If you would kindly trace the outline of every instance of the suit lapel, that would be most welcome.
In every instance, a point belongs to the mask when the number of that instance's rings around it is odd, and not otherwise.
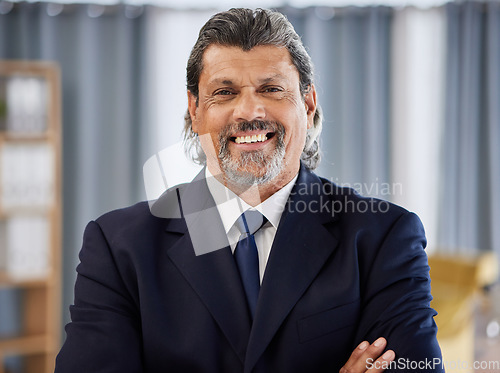
[[[324,226],[332,223],[335,219],[331,213],[314,212],[310,210],[319,209],[321,202],[326,202],[326,197],[322,199],[317,187],[322,186],[322,182],[314,175],[302,168],[298,179],[281,220],[272,248],[261,289],[249,342],[245,364],[245,372],[249,372],[256,363],[289,313],[313,281],[338,244],[338,240]],[[305,195],[299,194],[298,187],[308,188]]]
[[[167,221],[166,231],[184,234],[168,251],[168,255],[206,306],[243,363],[250,334],[251,321],[243,289],[232,253],[227,242],[227,237],[214,202],[204,179],[200,180],[200,175],[191,183],[184,186],[178,195],[180,197],[182,214],[185,219],[172,219]]]

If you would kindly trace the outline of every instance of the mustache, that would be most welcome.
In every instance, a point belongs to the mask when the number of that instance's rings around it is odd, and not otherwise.
[[[285,130],[284,126],[280,122],[272,121],[255,120],[253,121],[247,121],[229,124],[220,132],[219,139],[222,142],[227,142],[232,136],[234,134],[238,132],[252,131],[256,130],[272,132],[279,136],[284,136]]]

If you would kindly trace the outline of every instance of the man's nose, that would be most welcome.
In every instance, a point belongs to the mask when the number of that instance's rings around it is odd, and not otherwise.
[[[233,118],[236,122],[245,121],[261,120],[265,119],[265,108],[263,103],[262,98],[259,97],[257,92],[240,92],[239,96],[235,102],[235,107],[233,113]]]

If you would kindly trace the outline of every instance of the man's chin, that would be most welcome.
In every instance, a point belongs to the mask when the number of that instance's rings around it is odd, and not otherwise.
[[[254,166],[250,167],[234,167],[226,168],[224,172],[229,182],[237,185],[243,187],[250,187],[254,185],[264,185],[272,181],[277,175],[273,170],[268,170],[267,167]]]
[[[256,178],[257,179],[259,179],[266,176],[265,175],[269,172],[266,170],[267,166],[255,165],[248,165],[248,164],[243,167],[238,168],[235,172],[238,174],[248,176],[248,177],[252,176]]]
[[[283,167],[284,152],[275,151],[274,153],[269,155],[262,151],[247,152],[220,158],[220,165],[222,170],[229,182],[244,187],[249,187],[253,185],[265,185],[273,181],[280,173]]]
[[[231,172],[226,173],[231,182],[239,185],[248,187],[256,184],[259,185],[264,184],[268,181],[269,177],[266,173],[259,170],[259,172],[254,172],[246,169],[242,170],[234,170]]]

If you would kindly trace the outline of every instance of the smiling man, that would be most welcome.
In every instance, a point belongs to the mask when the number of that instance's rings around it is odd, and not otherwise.
[[[291,181],[298,173],[300,166],[300,157],[304,148],[307,130],[313,127],[313,122],[316,109],[316,94],[312,84],[307,87],[307,92],[301,92],[299,74],[291,59],[290,54],[285,47],[266,45],[258,45],[247,51],[237,46],[211,44],[203,53],[203,68],[199,80],[197,93],[188,92],[189,113],[192,121],[192,130],[199,135],[209,134],[205,139],[214,143],[202,145],[206,155],[208,169],[224,184],[231,190],[238,193],[257,184],[259,188],[259,199],[253,203],[264,201]]]
[[[187,65],[188,108],[185,127],[186,146],[206,168],[190,183],[169,189],[151,207],[144,203],[106,214],[86,227],[75,289],[75,303],[71,308],[72,322],[66,327],[67,339],[57,359],[57,373],[125,372],[290,373],[411,371],[420,372],[443,372],[431,303],[430,284],[422,224],[415,215],[388,202],[362,197],[351,190],[339,187],[312,173],[319,160],[318,138],[322,128],[310,58],[290,23],[279,13],[266,10],[233,9],[214,15],[201,30]]]

